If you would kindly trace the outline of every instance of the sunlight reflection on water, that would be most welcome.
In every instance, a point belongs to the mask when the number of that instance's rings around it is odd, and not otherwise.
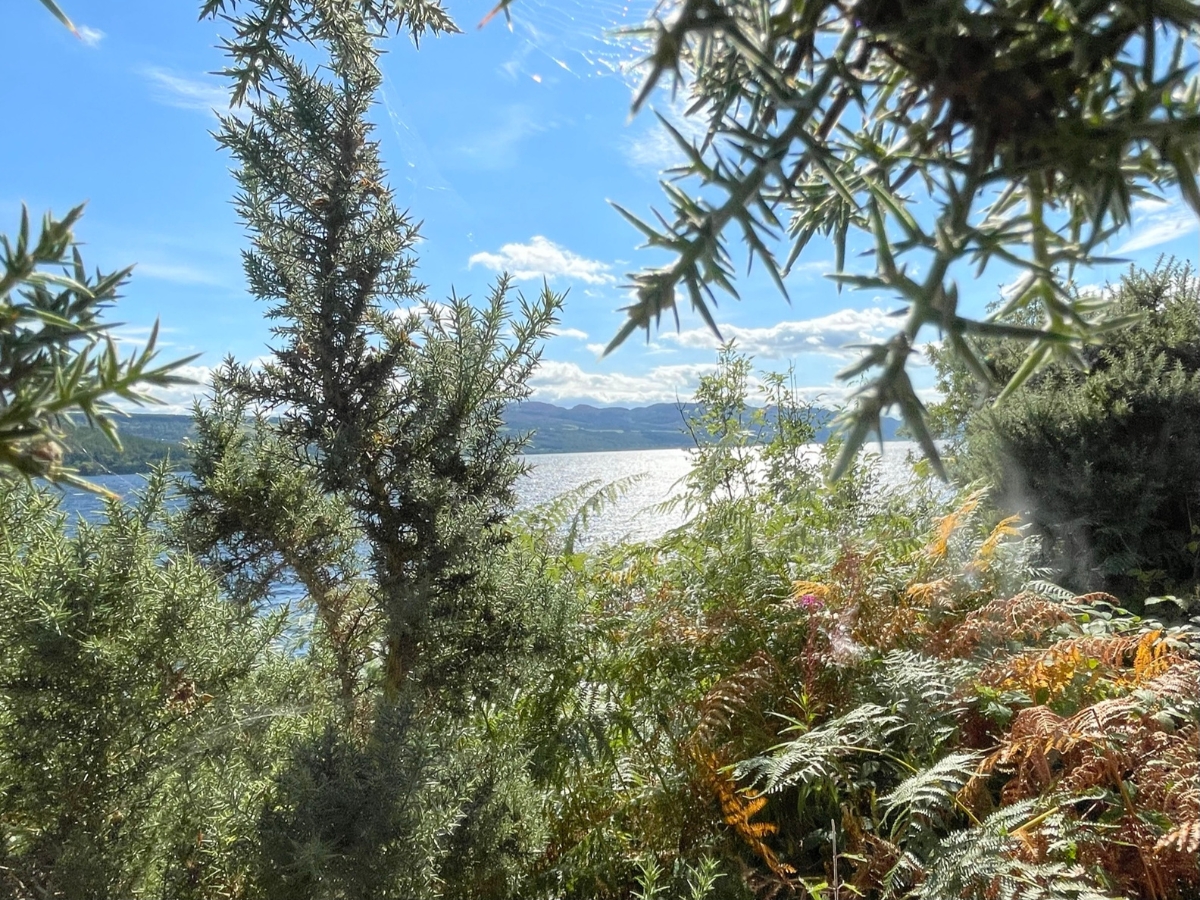
[[[549,502],[570,490],[595,481],[597,488],[634,475],[641,477],[618,498],[590,520],[588,529],[579,542],[581,547],[595,547],[627,540],[638,541],[653,539],[687,521],[682,508],[662,509],[662,504],[683,490],[682,480],[689,470],[692,458],[688,451],[676,449],[532,455],[525,459],[531,466],[529,474],[518,483],[519,509],[529,509]],[[75,489],[66,489],[60,509],[67,515],[69,531],[73,531],[80,519],[99,523],[104,517],[104,500],[96,495]],[[916,445],[908,442],[893,442],[886,444],[881,463],[881,476],[886,483],[899,484],[912,477],[907,461],[910,453],[916,453]],[[112,475],[95,477],[91,480],[133,502],[145,484],[145,475]],[[303,590],[294,584],[282,584],[272,589],[272,604],[303,600]],[[819,451],[818,445],[811,445],[813,454]],[[878,454],[877,447],[865,452]]]
[[[686,521],[681,510],[662,510],[660,504],[681,492],[683,478],[689,470],[691,457],[684,449],[651,450],[531,455],[525,458],[531,467],[529,474],[518,483],[519,508],[528,509],[548,502],[568,491],[590,482],[605,485],[632,476],[641,476],[616,502],[607,507],[591,521],[584,545],[654,538]],[[100,497],[75,489],[66,489],[62,505],[70,526],[78,517],[97,522],[103,517],[104,501]],[[916,446],[910,442],[887,443],[881,465],[884,481],[895,483],[910,477],[906,459]],[[110,475],[90,479],[132,501],[146,483],[143,475]],[[866,452],[877,453],[877,447]]]

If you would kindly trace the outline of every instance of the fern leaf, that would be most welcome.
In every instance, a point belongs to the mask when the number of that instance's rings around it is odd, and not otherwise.
[[[879,747],[889,737],[905,727],[904,721],[876,704],[865,704],[844,715],[772,748],[769,755],[741,762],[735,768],[735,778],[751,780],[764,794],[771,794],[798,784],[810,784],[818,780],[835,778],[838,773],[840,759],[860,751],[871,751]]]
[[[1032,846],[1028,833],[1034,827],[1065,833],[1069,827],[1060,812],[1040,810],[1043,800],[1031,799],[1004,807],[987,817],[979,826],[954,832],[940,842],[930,856],[926,878],[915,895],[923,900],[1060,900],[1114,900],[1091,881],[1081,866],[1052,860],[1026,859]]]
[[[1021,593],[1029,593],[1052,600],[1063,602],[1068,602],[1074,600],[1076,595],[1071,591],[1047,580],[1035,579],[1026,583],[1021,589]]]
[[[972,492],[959,507],[938,521],[934,538],[927,547],[925,552],[930,559],[937,560],[943,558],[948,553],[950,539],[957,530],[969,521],[986,494],[986,489]]]
[[[894,836],[910,831],[917,821],[938,824],[945,822],[956,804],[956,795],[973,778],[982,755],[972,752],[951,753],[929,767],[909,777],[881,801],[889,816],[896,814],[896,824],[892,831]]]
[[[1159,839],[1154,848],[1155,852],[1160,852],[1169,850],[1180,853],[1195,854],[1200,850],[1200,821],[1193,820],[1184,823],[1166,834]]]

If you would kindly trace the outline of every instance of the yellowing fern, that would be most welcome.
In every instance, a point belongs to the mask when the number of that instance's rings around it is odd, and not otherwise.
[[[826,602],[830,600],[832,593],[832,588],[827,584],[811,581],[799,580],[792,583],[792,598],[798,601],[805,596],[815,596]]]
[[[966,524],[977,509],[985,495],[987,491],[979,490],[969,495],[959,507],[940,519],[936,523],[934,538],[926,548],[925,552],[928,557],[935,560],[943,558],[948,552],[950,537],[961,527]]]
[[[722,772],[718,758],[711,752],[695,751],[693,755],[701,770],[703,780],[716,797],[720,806],[723,820],[762,861],[772,873],[782,879],[789,880],[795,876],[795,869],[791,865],[781,862],[772,848],[766,843],[766,839],[777,833],[778,827],[773,823],[752,821],[768,803],[766,796],[745,797],[737,787],[735,782]]]
[[[1098,689],[1102,684],[1109,693],[1135,689],[1164,673],[1182,659],[1158,630],[1141,635],[1118,635],[1103,637],[1081,637],[1062,640],[1047,648],[1020,655],[1000,667],[992,667],[981,673],[981,681],[1004,690],[1022,690],[1037,703],[1055,703],[1070,692],[1082,697],[1092,697],[1103,692]]]
[[[1020,517],[1013,515],[999,522],[977,550],[974,559],[966,566],[969,572],[982,573],[990,567],[996,552],[1005,537],[1020,537],[1020,530],[1016,527]]]

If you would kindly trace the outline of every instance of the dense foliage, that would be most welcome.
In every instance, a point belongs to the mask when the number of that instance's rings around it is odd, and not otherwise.
[[[1083,349],[1083,369],[1057,362],[1029,380],[1002,403],[981,405],[963,364],[944,351],[934,354],[948,399],[940,411],[943,427],[959,438],[958,473],[965,480],[988,479],[996,483],[995,501],[1010,512],[1020,512],[1047,541],[1044,558],[1060,572],[1065,584],[1082,591],[1103,589],[1133,600],[1160,593],[1194,593],[1200,581],[1200,281],[1188,264],[1167,261],[1152,271],[1133,271],[1107,290],[1115,311],[1135,321],[1100,345]],[[1022,364],[1020,345],[1013,341],[996,341],[981,347],[997,382],[1004,382]]]
[[[237,162],[238,206],[251,236],[246,275],[275,325],[275,350],[261,369],[227,362],[196,414],[192,479],[175,485],[187,504],[176,516],[164,513],[168,476],[156,474],[137,503],[110,502],[103,523],[67,523],[50,491],[0,482],[0,893],[19,900],[388,900],[703,898],[1185,900],[1200,891],[1200,634],[1129,614],[1108,594],[1077,595],[1036,576],[1031,540],[1014,517],[986,527],[980,490],[954,495],[927,472],[890,485],[872,461],[811,444],[822,422],[783,375],[764,376],[752,398],[752,363],[727,346],[692,407],[693,465],[678,500],[690,521],[649,544],[580,549],[588,520],[625,486],[585,485],[539,511],[513,513],[521,438],[504,431],[501,412],[523,397],[560,297],[513,304],[504,278],[484,301],[434,304],[413,277],[416,225],[393,205],[367,119],[379,78],[377,40],[393,28],[417,36],[454,29],[437,4],[352,0],[210,0],[203,13],[228,17],[235,114],[223,119],[220,140]],[[1138,294],[1167,331],[1187,328],[1170,290],[1195,291],[1191,273],[1165,269],[1164,292]],[[11,337],[52,344],[56,319]]]
[[[0,895],[17,898],[151,896],[194,896],[207,876],[198,868],[201,857],[216,850],[229,853],[227,825],[248,811],[240,803],[254,804],[256,760],[247,757],[248,737],[264,733],[261,717],[287,714],[274,700],[269,670],[291,664],[270,648],[281,622],[252,616],[228,603],[195,559],[171,549],[161,530],[164,478],[158,477],[135,507],[110,500],[107,525],[81,525],[70,537],[53,495],[10,483],[0,493],[0,636],[5,648],[0,673]]]
[[[1196,857],[1199,804],[1196,633],[1132,617],[1109,595],[1080,596],[1032,578],[1027,566],[1033,548],[1012,519],[985,528],[979,492],[951,498],[922,482],[886,488],[868,466],[831,489],[821,485],[836,449],[804,460],[779,486],[770,467],[747,463],[746,429],[730,429],[730,439],[702,448],[687,496],[700,514],[684,528],[649,546],[619,548],[580,563],[592,602],[585,620],[592,636],[575,663],[583,677],[561,691],[554,729],[541,742],[580,749],[562,756],[555,835],[546,856],[555,896],[870,897],[1188,897],[1200,886]],[[736,363],[705,386],[726,417],[744,401],[743,370]],[[756,460],[801,449],[784,439],[758,449]]]

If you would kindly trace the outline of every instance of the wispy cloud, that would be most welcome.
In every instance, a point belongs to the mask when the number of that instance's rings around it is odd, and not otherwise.
[[[164,281],[179,284],[196,284],[218,286],[225,286],[227,282],[215,273],[186,264],[138,263],[134,270],[134,277],[140,278]]]
[[[618,77],[633,87],[636,83],[635,65],[650,54],[649,41],[629,33],[629,27],[639,25],[652,5],[648,3],[624,3],[577,0],[567,3],[556,0],[533,0],[509,23],[518,44],[514,55],[499,68],[510,77],[524,75],[540,80],[558,72],[581,79],[596,77]]]
[[[180,367],[172,373],[177,376],[187,379],[193,383],[154,388],[148,392],[157,402],[150,404],[136,405],[123,400],[114,405],[128,412],[146,412],[176,414],[190,414],[195,400],[203,398],[210,388],[214,368],[206,365],[193,364]],[[116,424],[120,431],[120,420]]]
[[[522,106],[511,106],[502,111],[502,120],[491,128],[472,134],[469,140],[453,148],[451,152],[451,161],[476,170],[496,170],[509,168],[517,163],[519,146],[526,138],[544,130],[546,126],[537,119],[530,110]]]
[[[574,328],[561,328],[556,331],[555,336],[573,339],[575,340],[586,341],[589,336],[587,332]]]
[[[844,358],[854,357],[861,351],[846,346],[879,341],[896,331],[898,320],[886,310],[877,307],[863,310],[843,309],[825,316],[804,320],[784,321],[768,327],[750,328],[731,325],[720,325],[722,336],[727,340],[734,340],[739,350],[757,358],[784,359],[815,353]],[[676,332],[663,332],[659,339],[690,349],[715,349],[719,344],[717,337],[705,327]]]
[[[623,141],[622,149],[628,162],[636,168],[652,169],[655,173],[687,163],[687,155],[676,136],[664,126],[657,116],[646,116],[638,120],[640,130]],[[655,110],[690,144],[699,145],[706,135],[706,126],[700,117],[686,115],[686,91],[681,91],[663,107]]]
[[[228,89],[215,79],[184,76],[159,67],[148,67],[142,70],[151,87],[154,98],[159,102],[172,107],[207,112],[224,111],[230,109],[230,95]]]
[[[1118,255],[1131,253],[1164,244],[1197,230],[1200,224],[1197,219],[1181,202],[1169,203],[1151,198],[1142,198],[1134,202],[1132,210],[1133,231],[1129,238],[1112,252]]]
[[[533,237],[527,244],[513,243],[503,245],[498,253],[480,252],[469,257],[469,267],[479,266],[498,272],[509,271],[517,280],[530,280],[563,278],[594,285],[611,284],[617,280],[609,271],[611,267],[605,263],[580,256],[539,235]]]
[[[153,330],[152,326],[123,326],[108,330],[107,334],[119,345],[131,345],[144,346]],[[174,329],[159,327],[156,346],[162,348],[173,346],[173,342],[164,338],[164,336],[174,331]]]
[[[105,37],[105,32],[83,25],[79,25],[76,29],[76,33],[81,41],[87,46],[92,47],[97,47]]]

